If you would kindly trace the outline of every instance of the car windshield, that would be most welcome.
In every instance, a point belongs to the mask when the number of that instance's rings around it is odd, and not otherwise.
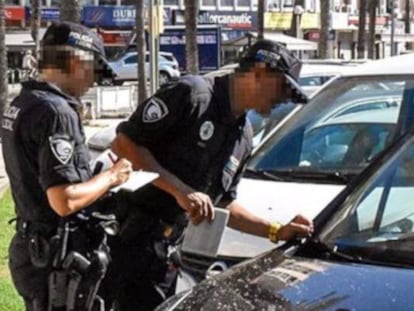
[[[311,101],[264,141],[255,151],[248,165],[249,171],[263,171],[278,175],[289,176],[289,180],[312,178],[324,182],[329,174],[353,176],[361,171],[380,152],[392,142],[404,94],[413,87],[414,77],[402,76],[394,77],[376,76],[374,77],[343,77],[337,79],[311,99]],[[335,178],[331,182],[338,183],[344,183],[347,179]]]
[[[360,261],[370,261],[383,262],[389,264],[414,265],[414,205],[412,200],[414,196],[414,139],[412,136],[382,167],[361,186],[349,196],[331,219],[325,226],[319,237],[321,242],[338,253],[347,255]]]

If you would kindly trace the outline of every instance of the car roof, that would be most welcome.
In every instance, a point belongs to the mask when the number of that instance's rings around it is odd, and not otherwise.
[[[332,65],[308,64],[304,63],[306,64],[303,64],[300,72],[300,77],[308,76],[327,75],[335,75],[348,72],[350,68],[354,68],[353,66],[339,65]]]
[[[343,76],[361,76],[384,75],[403,75],[407,74],[409,75],[414,74],[414,54],[406,54],[373,61],[363,64],[358,66],[352,67],[343,74]]]

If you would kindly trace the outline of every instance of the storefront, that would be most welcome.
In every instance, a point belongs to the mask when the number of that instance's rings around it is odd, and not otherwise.
[[[135,6],[131,5],[126,5],[122,6],[85,6],[83,9],[83,24],[92,28],[96,28],[103,38],[108,58],[116,54],[121,50],[125,48],[125,45],[129,40],[132,31],[135,27],[135,21],[136,13]],[[171,25],[171,10],[168,8],[164,8],[164,25]]]
[[[244,36],[245,32],[257,30],[257,12],[248,10],[244,11],[228,11],[222,10],[218,11],[214,10],[200,10],[198,18],[198,24],[205,25],[220,25],[222,30],[222,40],[223,42],[236,39]],[[184,10],[173,10],[173,25],[184,25],[185,23]]]

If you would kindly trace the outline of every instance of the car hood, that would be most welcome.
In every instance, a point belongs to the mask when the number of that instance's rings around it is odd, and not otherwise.
[[[411,293],[411,286],[414,275],[414,270],[361,264],[339,263],[295,257],[291,258],[281,254],[279,250],[275,250],[269,253],[237,266],[201,283],[192,289],[192,293],[174,310],[321,310],[412,310],[414,299]]]
[[[240,184],[239,182],[237,201],[254,214],[271,221],[278,221],[284,223],[288,223],[295,215],[300,214],[312,219],[345,187],[343,185],[321,184],[290,182],[283,182],[267,181],[258,179],[242,178]],[[249,258],[257,255],[274,247],[275,245],[266,239],[237,231],[227,227],[224,232],[223,238],[218,251],[218,255],[224,257],[232,257]]]

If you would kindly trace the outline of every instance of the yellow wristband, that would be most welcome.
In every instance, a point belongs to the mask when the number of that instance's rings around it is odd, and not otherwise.
[[[269,229],[268,236],[270,241],[273,242],[278,242],[278,232],[282,226],[282,224],[277,222],[270,224]]]

